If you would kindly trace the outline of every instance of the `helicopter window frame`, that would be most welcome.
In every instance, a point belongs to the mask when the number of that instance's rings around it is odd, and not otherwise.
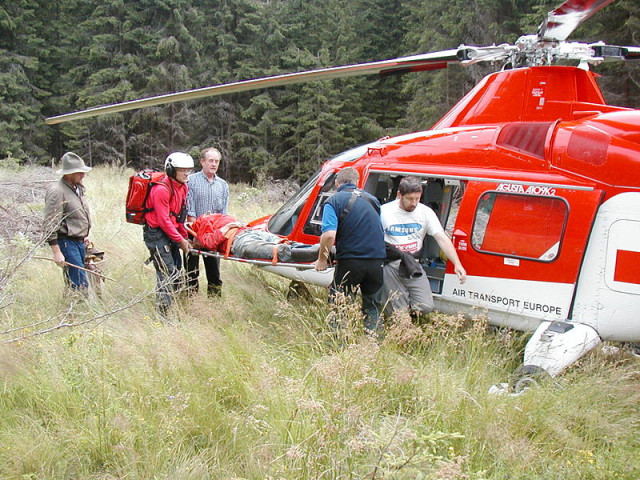
[[[317,195],[310,213],[303,227],[303,234],[321,236],[322,218],[324,205],[329,198],[336,192],[335,179],[339,170],[327,173],[324,183]]]
[[[505,257],[548,263],[556,261],[560,255],[570,211],[568,202],[563,197],[522,194],[491,190],[483,192],[478,199],[473,219],[471,231],[471,245],[474,250],[481,253]],[[537,235],[539,244],[541,238],[545,239],[546,250],[536,257],[523,250],[523,245],[530,249],[535,244],[536,234],[529,235],[530,240],[523,239],[523,225],[529,231],[533,231],[538,227],[542,230],[551,226],[555,228],[555,232],[544,237]],[[499,201],[512,207],[517,205],[512,200],[516,198],[529,201],[530,205],[522,204],[523,209],[530,209],[527,217],[530,221],[516,220],[515,214],[509,218],[497,216],[506,212],[505,204],[500,206],[500,210],[496,213],[495,206],[497,198],[504,199]],[[500,248],[500,240],[491,240],[492,244],[486,245],[487,233],[490,229],[491,238],[497,239],[514,238],[519,238],[512,243],[514,250],[508,252]],[[547,213],[532,209],[538,208],[544,202],[558,202],[554,205],[547,205]],[[560,222],[557,218],[552,222],[548,221],[550,215],[556,215],[561,212],[564,216]],[[487,207],[482,204],[483,200],[493,194],[493,199]],[[497,225],[491,222],[492,218],[498,218]],[[559,204],[564,208],[559,212]],[[533,225],[530,220],[537,220]],[[556,239],[552,244],[550,238]]]
[[[269,220],[267,226],[267,230],[272,233],[284,236],[290,235],[298,221],[300,214],[322,174],[323,170],[321,167],[310,177],[298,191],[283,204]],[[372,144],[366,144],[352,148],[337,155],[328,160],[330,162],[353,162],[365,155]],[[303,230],[306,234],[310,224],[312,228],[317,228],[315,224],[312,224],[308,218],[304,225]]]
[[[311,224],[321,226],[322,224],[323,209],[324,205],[329,198],[336,192],[334,191],[320,192],[318,196],[318,201],[311,215],[308,223]]]

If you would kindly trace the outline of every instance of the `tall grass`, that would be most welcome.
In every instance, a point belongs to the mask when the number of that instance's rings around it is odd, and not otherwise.
[[[357,306],[344,302],[338,311],[346,326],[335,332],[326,327],[330,313],[324,291],[312,288],[312,299],[287,300],[287,281],[240,264],[223,262],[223,297],[209,300],[204,294],[177,304],[170,324],[156,317],[153,300],[154,271],[143,263],[147,256],[140,227],[124,223],[123,202],[129,172],[97,168],[86,177],[95,223],[92,236],[97,246],[107,251],[104,273],[117,281],[106,281],[103,297],[79,302],[63,297],[60,269],[51,262],[28,260],[1,293],[12,302],[1,310],[0,343],[0,478],[7,479],[484,479],[640,479],[638,398],[639,360],[623,352],[610,356],[595,351],[562,376],[516,397],[488,395],[490,385],[507,380],[519,362],[526,336],[513,332],[491,332],[482,316],[473,319],[433,314],[424,325],[415,325],[407,318],[397,317],[380,343],[362,334]],[[276,206],[259,188],[233,185],[231,212],[245,221],[273,211]],[[5,259],[27,252],[30,246],[24,239],[3,246]],[[50,255],[46,246],[38,255]]]

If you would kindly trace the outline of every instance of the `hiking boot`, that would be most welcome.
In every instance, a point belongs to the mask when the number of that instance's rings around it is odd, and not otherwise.
[[[221,297],[221,286],[217,285],[208,285],[207,289],[207,293],[208,297],[213,298],[217,298]]]

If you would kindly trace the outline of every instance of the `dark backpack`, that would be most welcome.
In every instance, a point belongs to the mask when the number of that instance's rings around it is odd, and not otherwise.
[[[165,175],[165,171],[146,169],[137,172],[130,177],[125,209],[126,209],[126,221],[130,223],[144,225],[145,221],[144,216],[148,212],[153,210],[145,207],[152,187],[157,184],[163,184],[168,186],[166,182],[160,180]]]

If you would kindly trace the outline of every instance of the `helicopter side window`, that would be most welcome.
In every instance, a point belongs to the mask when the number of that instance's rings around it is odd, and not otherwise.
[[[455,180],[445,180],[445,198],[444,200],[445,204],[443,208],[447,213],[447,217],[441,220],[447,234],[451,237],[453,233],[461,202],[464,195],[465,187],[465,183]]]
[[[421,202],[427,205],[435,212],[448,235],[450,236],[456,221],[458,210],[464,189],[464,183],[458,180],[435,178],[430,178],[423,181],[423,194]],[[440,247],[433,236],[427,235],[424,240],[424,244],[420,256],[420,260],[427,275],[434,293],[441,293],[446,264],[446,258],[441,257]]]
[[[441,220],[441,208],[444,192],[444,183],[442,179],[429,179],[428,181],[422,182],[423,188],[421,203],[423,203],[432,209],[438,216]]]
[[[544,262],[551,262],[558,256],[567,217],[567,205],[564,200],[557,197],[532,196],[493,192],[486,192],[479,200],[472,231],[472,244],[475,249],[481,252],[528,259]]]
[[[318,200],[311,215],[309,223],[315,225],[321,225],[322,223],[323,208],[328,198],[332,196],[334,192],[323,192],[318,195]]]
[[[310,216],[303,230],[305,234],[320,236],[321,234],[322,218],[323,208],[325,203],[335,192],[335,179],[336,173],[333,173],[326,178],[323,186],[316,199]]]

